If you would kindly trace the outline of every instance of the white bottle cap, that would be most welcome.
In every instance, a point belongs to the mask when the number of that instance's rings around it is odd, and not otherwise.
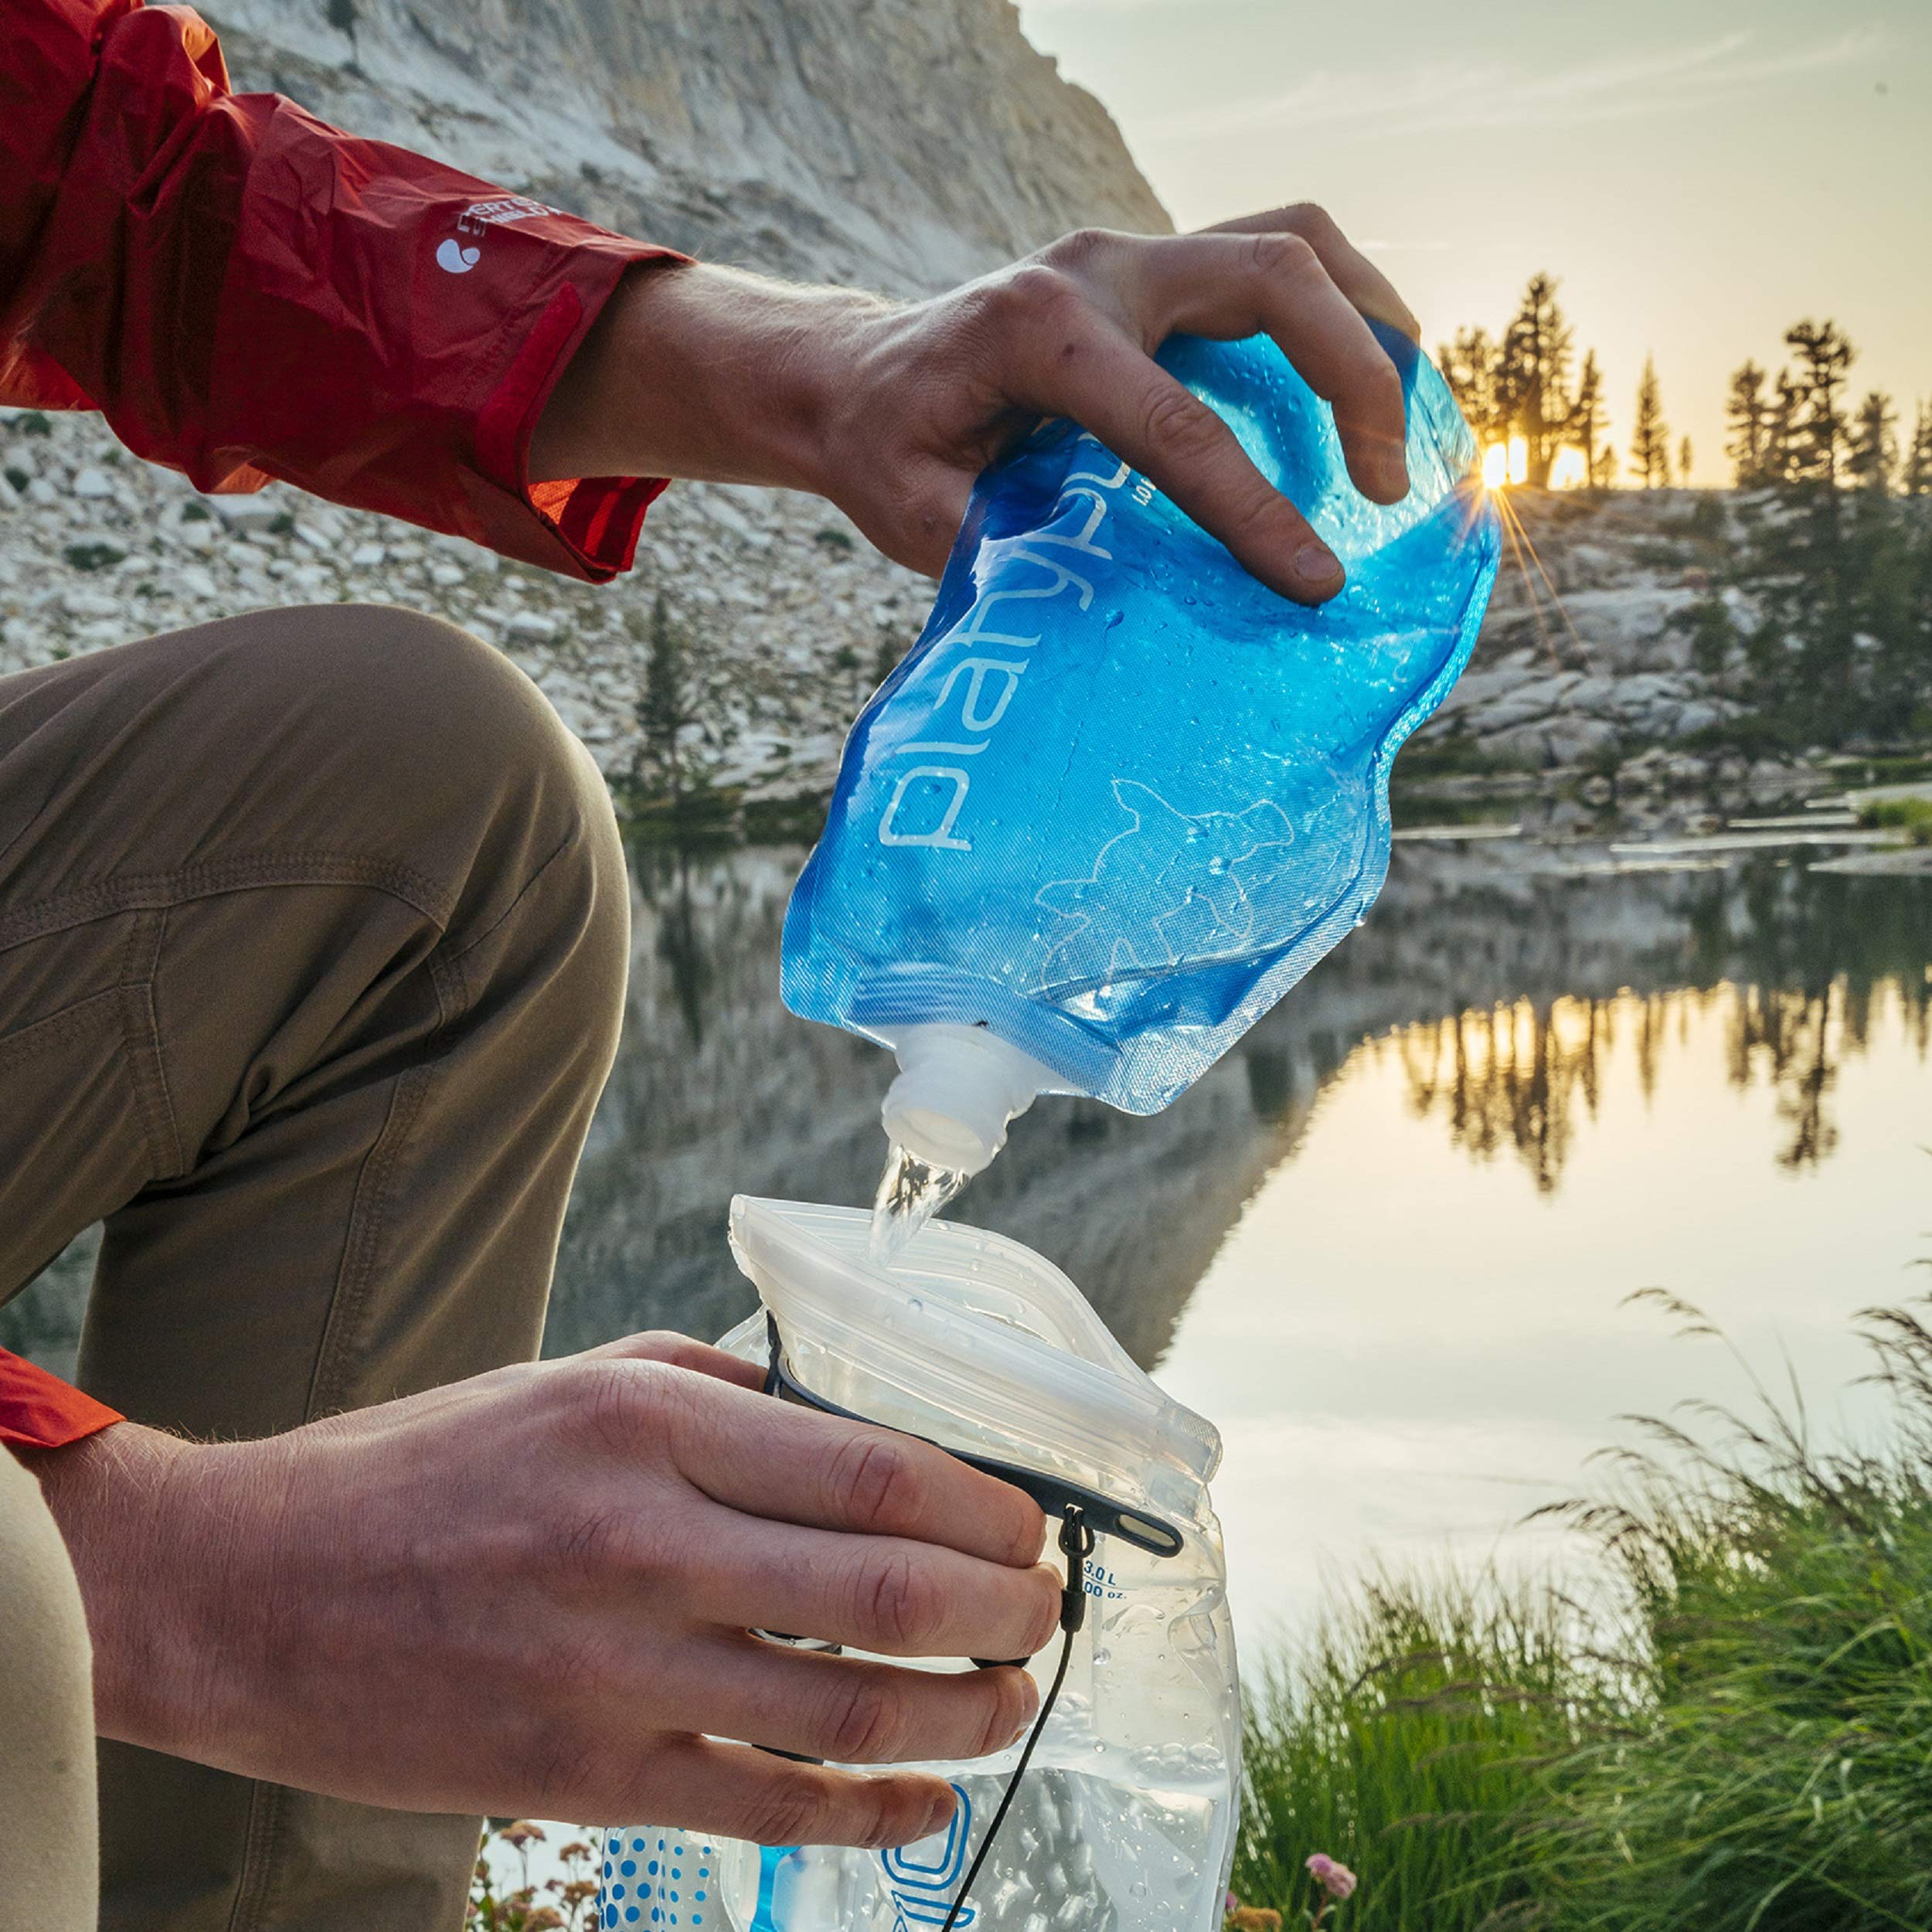
[[[891,1140],[930,1165],[975,1175],[986,1167],[1005,1144],[1009,1121],[1026,1110],[1039,1093],[1061,1083],[1061,1076],[983,1027],[935,1023],[910,1029],[900,1036],[895,1049],[902,1071],[888,1090],[882,1106],[883,1122]]]

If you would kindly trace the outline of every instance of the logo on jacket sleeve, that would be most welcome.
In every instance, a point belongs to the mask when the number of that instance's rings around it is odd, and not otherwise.
[[[452,274],[468,274],[478,264],[481,257],[480,239],[488,228],[554,214],[556,209],[527,197],[505,196],[470,203],[457,219],[457,236],[445,238],[437,246],[435,259],[440,269]],[[476,238],[471,245],[466,245],[464,237]]]

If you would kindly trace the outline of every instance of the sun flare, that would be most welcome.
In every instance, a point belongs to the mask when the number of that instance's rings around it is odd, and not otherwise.
[[[1488,446],[1484,451],[1482,474],[1485,487],[1494,491],[1524,484],[1528,475],[1529,452],[1526,440],[1519,435],[1509,437],[1506,442],[1496,442]]]

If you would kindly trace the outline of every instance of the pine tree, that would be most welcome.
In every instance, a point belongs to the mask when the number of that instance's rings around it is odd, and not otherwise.
[[[1556,299],[1556,281],[1546,272],[1532,276],[1504,337],[1496,366],[1496,406],[1507,433],[1522,436],[1526,452],[1526,481],[1532,488],[1546,488],[1557,451],[1572,437],[1574,402],[1567,389],[1574,334]]]
[[[1594,488],[1606,491],[1617,487],[1617,464],[1616,453],[1613,447],[1607,443],[1596,454],[1593,465],[1591,481]]]
[[[1917,409],[1914,432],[1906,454],[1901,481],[1902,493],[1910,498],[1932,496],[1932,402],[1921,401]]]
[[[1801,409],[1802,387],[1787,369],[1777,376],[1766,434],[1765,480],[1781,486],[1798,481],[1800,460],[1799,420]]]
[[[1652,357],[1647,357],[1637,399],[1636,422],[1631,451],[1630,471],[1648,488],[1668,485],[1669,481],[1668,430],[1662,415],[1659,387]]]
[[[1846,427],[1838,396],[1856,352],[1832,321],[1819,324],[1807,320],[1787,330],[1784,341],[1798,354],[1798,389],[1801,400],[1794,430],[1794,480],[1829,483],[1838,481],[1846,437]]]
[[[671,619],[665,597],[660,592],[653,605],[643,691],[637,710],[645,750],[674,805],[682,800],[683,774],[680,736],[693,719],[694,709],[684,638]]]
[[[1505,433],[1498,411],[1497,391],[1498,347],[1485,328],[1476,327],[1459,330],[1451,342],[1439,347],[1437,360],[1441,372],[1481,449],[1486,449]]]
[[[1585,484],[1596,487],[1604,454],[1600,446],[1607,430],[1601,376],[1594,349],[1586,353],[1579,377],[1576,399],[1571,417],[1570,439],[1583,456]]]
[[[1687,434],[1680,440],[1679,456],[1679,479],[1681,485],[1687,488],[1690,487],[1694,458],[1694,449],[1692,440]]]
[[[1890,399],[1881,392],[1869,392],[1858,410],[1850,431],[1849,474],[1858,487],[1881,495],[1889,494],[1899,461],[1896,411]]]
[[[1770,447],[1774,403],[1766,390],[1767,373],[1753,362],[1747,360],[1733,376],[1726,410],[1732,434],[1725,451],[1733,461],[1735,485],[1746,489],[1760,487],[1770,478]]]

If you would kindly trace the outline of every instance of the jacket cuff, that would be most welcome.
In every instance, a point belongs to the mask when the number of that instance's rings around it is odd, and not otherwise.
[[[121,1414],[19,1356],[0,1348],[0,1443],[13,1447],[51,1448],[63,1447],[124,1419]]]
[[[498,534],[498,548],[593,582],[603,583],[631,568],[646,510],[668,485],[664,478],[601,477],[532,483],[529,474],[529,452],[533,434],[554,388],[625,274],[643,263],[684,263],[690,258],[675,251],[640,243],[629,253],[604,250],[586,255],[586,273],[560,287],[532,326],[504,375],[478,410],[474,437],[477,468],[537,523],[535,552]]]

